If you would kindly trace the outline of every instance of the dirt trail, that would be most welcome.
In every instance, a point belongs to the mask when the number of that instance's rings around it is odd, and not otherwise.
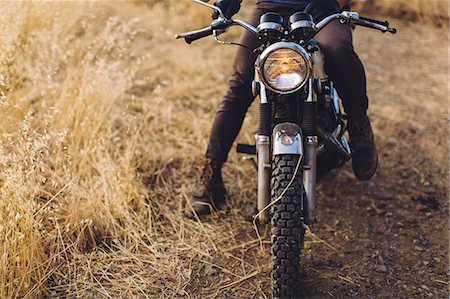
[[[303,264],[304,296],[317,298],[368,297],[444,298],[448,296],[447,272],[448,262],[448,121],[448,73],[447,34],[444,30],[407,24],[395,19],[392,23],[398,28],[398,34],[394,36],[360,28],[355,31],[355,46],[366,67],[370,100],[370,113],[374,124],[380,156],[379,172],[371,182],[361,183],[355,180],[349,165],[321,184],[319,188],[319,223],[312,227],[313,232],[329,245],[315,246],[316,242],[303,252]],[[230,226],[240,224],[242,242],[249,241],[254,235],[251,225],[240,218],[236,219],[225,216],[215,225]],[[267,248],[261,250],[257,248],[238,251],[243,259],[264,264],[269,257]],[[266,271],[250,278],[248,283],[259,285],[266,294],[269,283]],[[244,295],[246,282],[224,290],[223,297]],[[205,287],[220,284],[221,276],[205,275],[197,282]],[[233,198],[233,180],[229,177],[227,181],[231,189],[231,205],[253,203],[249,200]],[[238,156],[233,156],[231,163],[238,163]],[[246,132],[241,139],[248,139]]]
[[[448,141],[448,38],[446,30],[405,23],[399,20],[392,20],[392,25],[398,28],[398,35],[384,34],[364,28],[357,29],[354,34],[355,46],[366,68],[370,101],[370,112],[373,122],[380,155],[379,171],[373,180],[363,183],[355,181],[350,164],[319,185],[319,223],[311,228],[315,236],[308,237],[307,248],[302,252],[304,296],[318,298],[369,297],[444,298],[448,296]],[[261,248],[255,240],[255,232],[250,222],[246,221],[246,212],[255,202],[256,180],[251,167],[242,166],[239,155],[232,153],[225,171],[225,177],[229,190],[229,207],[219,218],[210,219],[207,224],[229,233],[229,237],[243,246],[226,246],[222,252],[210,254],[208,261],[216,266],[206,265],[194,274],[184,291],[194,297],[244,298],[270,296],[269,262],[270,256],[267,241]],[[211,100],[214,105],[190,103],[187,108],[202,112],[201,143],[204,148],[215,106],[225,91],[234,51],[232,48],[215,45],[210,41],[201,41],[189,47],[180,41],[178,47],[186,47],[185,52],[195,58],[201,57],[201,63],[209,65],[211,82],[207,82],[202,92],[194,91],[195,97]],[[254,104],[249,112],[238,140],[251,143],[257,117]],[[234,269],[242,269],[243,276],[233,277]],[[245,16],[247,7],[239,17]],[[179,178],[180,183],[186,178]]]
[[[381,160],[379,171],[375,179],[367,183],[356,183],[348,166],[331,180],[322,183],[320,189],[320,224],[312,229],[330,244],[337,244],[337,250],[320,249],[314,248],[304,260],[305,283],[311,291],[308,295],[320,297],[418,297],[443,298],[448,296],[447,274],[448,260],[448,124],[447,120],[448,110],[448,72],[447,37],[446,32],[418,26],[408,26],[398,21],[393,21],[400,31],[396,36],[382,35],[362,29],[355,31],[355,42],[357,50],[365,64],[368,76],[368,88],[371,101],[370,113],[374,123]]]
[[[380,155],[380,166],[376,177],[368,183],[356,182],[349,164],[319,184],[318,224],[313,226],[302,255],[304,296],[315,298],[379,297],[444,298],[448,296],[448,116],[448,38],[446,30],[408,24],[392,19],[392,25],[398,28],[398,35],[384,34],[364,28],[355,30],[355,46],[366,67],[370,100],[370,110]],[[159,232],[162,236],[150,242],[162,269],[157,269],[144,258],[129,260],[125,267],[135,269],[138,278],[126,277],[130,281],[139,284],[145,292],[157,289],[159,296],[201,298],[257,298],[270,297],[270,254],[268,238],[261,244],[257,242],[254,227],[245,217],[256,202],[256,174],[250,165],[243,164],[239,155],[232,152],[224,171],[229,197],[227,210],[201,224],[182,218],[181,204],[194,188],[200,166],[198,162],[205,148],[214,111],[225,92],[235,48],[217,45],[211,40],[200,41],[190,46],[181,41],[172,40],[174,33],[201,27],[209,17],[197,18],[194,8],[185,18],[195,23],[172,23],[165,9],[142,7],[131,12],[141,14],[142,24],[151,33],[138,41],[140,53],[150,52],[136,76],[132,93],[139,100],[146,129],[141,132],[146,147],[152,154],[152,169],[161,164],[156,172],[140,167],[152,201],[161,203],[155,220],[177,232],[171,234]],[[257,120],[256,105],[252,105],[237,141],[251,143]],[[100,286],[112,292],[127,289],[127,282],[111,278],[114,283]],[[250,6],[246,5],[238,17],[244,18]],[[231,39],[238,37],[239,29],[227,36]],[[100,282],[104,271],[120,271],[109,269],[98,271]],[[159,24],[151,18],[156,15],[161,19]],[[140,294],[133,285],[131,293]]]

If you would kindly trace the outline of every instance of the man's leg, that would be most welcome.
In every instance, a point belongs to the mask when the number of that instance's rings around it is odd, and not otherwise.
[[[349,131],[352,153],[352,163],[354,172],[356,177],[361,180],[368,180],[375,174],[377,166],[378,160],[373,134],[367,114],[368,104],[368,99],[366,91],[366,80],[364,68],[357,54],[355,53],[352,42],[352,30],[349,25],[334,21],[317,34],[315,38],[325,56],[325,66],[330,77],[334,81],[337,90],[343,101],[344,108],[349,118]]]
[[[254,98],[251,91],[251,83],[254,78],[254,64],[256,57],[252,50],[258,46],[259,42],[257,36],[246,31],[241,36],[240,43],[247,47],[238,47],[233,66],[233,73],[229,82],[229,89],[218,109],[212,126],[209,143],[207,148],[206,155],[207,160],[201,175],[201,185],[197,191],[188,202],[185,212],[187,216],[192,217],[194,212],[198,215],[210,214],[214,210],[220,209],[225,201],[226,191],[223,183],[221,171],[222,165],[226,160],[231,147],[241,128],[246,113]],[[263,10],[257,7],[252,12],[250,20],[251,24],[256,25]]]
[[[229,151],[240,130],[247,110],[254,98],[252,94],[251,85],[254,78],[254,63],[257,57],[252,51],[260,45],[260,43],[256,35],[245,30],[239,42],[248,48],[240,47],[238,48],[233,66],[233,73],[229,83],[229,88],[227,93],[216,114],[211,131],[210,139],[206,153],[207,158],[219,161],[225,162]],[[295,6],[263,3],[255,6],[250,17],[250,24],[255,26],[259,24],[259,20],[262,14],[271,11],[275,11],[282,15],[285,21],[286,27],[288,19],[294,12],[303,10],[305,6],[301,5]]]
[[[349,25],[340,23],[339,21],[333,21],[317,34],[315,38],[325,56],[326,66],[327,72],[335,84],[339,94],[343,101],[345,112],[351,117],[358,117],[366,114],[368,107],[368,100],[366,92],[366,80],[364,68],[358,56],[355,52],[353,47],[352,30]]]
[[[212,127],[209,142],[206,153],[206,157],[218,161],[225,162],[231,147],[240,130],[246,113],[254,98],[251,89],[251,84],[254,77],[254,63],[256,59],[256,55],[250,50],[243,47],[239,47],[236,54],[233,66],[233,73],[229,82],[229,89],[218,109]],[[246,31],[242,36],[240,42],[251,49],[256,48],[258,44],[258,40],[256,36]]]

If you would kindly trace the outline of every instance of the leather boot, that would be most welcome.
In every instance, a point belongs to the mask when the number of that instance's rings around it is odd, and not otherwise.
[[[208,159],[205,163],[200,179],[200,183],[196,191],[188,201],[185,208],[185,215],[190,218],[195,218],[195,213],[199,216],[208,215],[221,209],[225,203],[226,190],[223,182],[221,170],[224,163]]]
[[[374,140],[374,136],[368,115],[349,119],[348,124],[348,130],[350,138],[350,146],[352,154],[352,164],[354,173],[357,179],[363,181],[368,180],[373,177],[377,169],[378,161],[378,156]]]

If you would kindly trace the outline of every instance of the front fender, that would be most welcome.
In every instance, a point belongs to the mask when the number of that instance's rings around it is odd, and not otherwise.
[[[276,126],[273,131],[272,136],[273,154],[274,156],[284,154],[291,154],[303,156],[304,152],[303,148],[302,135],[301,127],[294,123],[287,123],[281,123]]]

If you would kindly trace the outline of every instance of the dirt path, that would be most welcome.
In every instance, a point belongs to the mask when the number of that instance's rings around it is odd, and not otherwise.
[[[448,38],[446,30],[408,24],[393,19],[392,24],[399,29],[397,35],[384,34],[363,28],[355,30],[355,46],[366,67],[370,100],[370,112],[373,122],[380,154],[380,165],[378,173],[372,181],[364,183],[355,181],[350,164],[319,185],[319,223],[311,228],[314,234],[307,238],[307,247],[303,253],[303,272],[304,296],[315,298],[380,297],[431,298],[446,298],[448,294],[448,119]],[[189,269],[189,279],[178,294],[194,297],[245,298],[257,298],[270,297],[270,254],[268,240],[259,247],[253,227],[245,218],[246,212],[255,202],[256,180],[251,166],[243,165],[238,154],[232,153],[225,169],[225,179],[229,189],[229,207],[220,216],[208,220],[205,224],[223,235],[211,235],[212,241],[205,238],[201,248],[208,248],[210,242],[218,242],[217,248],[208,250],[192,260],[178,263]],[[200,156],[205,146],[214,110],[224,92],[234,52],[232,48],[215,45],[210,41],[202,41],[190,47],[179,41],[177,52],[167,46],[168,55],[182,51],[186,59],[180,64],[184,72],[172,85],[177,92],[165,93],[170,97],[179,94],[187,113],[188,119],[196,121],[196,131],[188,131],[194,154]],[[187,174],[175,175],[175,171],[164,175],[164,180],[173,181],[170,192],[182,194],[166,203],[175,210],[194,187],[199,165],[193,163],[197,168]],[[252,142],[257,116],[254,104],[248,115],[238,141]],[[189,122],[171,123],[177,131],[190,126]],[[189,28],[193,29],[205,24],[200,23]],[[175,160],[174,169],[182,162]],[[167,101],[167,105],[181,104]]]
[[[397,36],[361,29],[355,31],[355,45],[366,67],[371,108],[370,112],[375,128],[380,155],[380,166],[377,176],[370,182],[364,183],[356,182],[349,165],[321,184],[319,188],[319,223],[311,228],[316,236],[325,241],[328,245],[312,242],[303,253],[303,268],[304,296],[318,298],[369,297],[444,298],[448,296],[447,270],[448,264],[448,122],[448,76],[447,33],[443,30],[405,24],[395,19],[393,24],[399,28]],[[249,273],[248,281],[215,293],[218,297],[239,296],[246,297],[246,283],[257,287],[267,295],[270,284],[267,271],[253,276]],[[269,258],[267,246],[263,251],[257,247],[234,250],[235,255],[240,255],[251,263],[265,264]],[[254,233],[250,225],[241,218],[236,219],[224,217],[216,225],[240,227],[242,244],[254,238]],[[198,281],[204,286],[220,285],[223,277],[205,274]],[[251,204],[251,201],[232,198],[230,203]],[[233,181],[229,178],[228,182],[233,193],[238,193],[233,187]],[[238,163],[238,157],[233,156],[233,163]]]
[[[444,32],[416,26],[406,26],[400,23],[398,36],[381,35],[370,33],[363,29],[355,32],[355,44],[367,68],[371,106],[370,112],[374,122],[381,159],[380,168],[375,179],[367,183],[355,183],[349,168],[345,169],[331,181],[322,183],[320,195],[322,221],[315,230],[323,239],[332,244],[339,244],[339,250],[314,250],[304,267],[306,284],[310,283],[311,295],[338,297],[418,297],[443,298],[448,296],[447,274],[448,260],[448,159],[448,133],[447,116],[448,110],[447,75],[448,69],[446,36]]]

